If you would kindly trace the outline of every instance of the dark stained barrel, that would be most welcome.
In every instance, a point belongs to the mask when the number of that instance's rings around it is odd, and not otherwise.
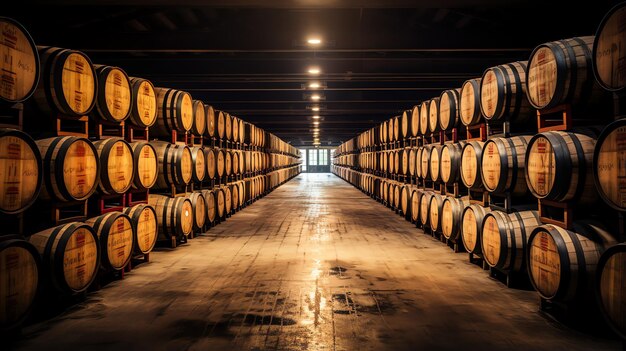
[[[608,323],[612,328],[622,339],[626,339],[626,300],[626,244],[621,244],[612,246],[603,253],[598,263],[596,282],[596,296],[598,297],[600,310]]]
[[[598,82],[604,89],[611,91],[622,91],[626,86],[626,65],[623,64],[626,59],[626,51],[621,49],[626,47],[626,30],[624,26],[626,19],[626,5],[622,2],[609,11],[600,24],[595,37],[592,56],[593,71]]]
[[[626,157],[626,119],[620,119],[608,125],[602,132],[598,138],[595,148],[593,161],[594,169],[593,175],[597,191],[603,200],[612,207],[619,211],[626,211],[626,167],[625,163]]]

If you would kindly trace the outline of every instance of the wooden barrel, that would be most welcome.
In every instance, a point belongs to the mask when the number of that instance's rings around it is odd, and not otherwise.
[[[452,89],[443,91],[439,98],[438,115],[439,128],[445,131],[450,130],[460,125],[459,103],[460,95],[460,89]]]
[[[207,171],[207,167],[206,162],[205,153],[203,148],[195,146],[190,148],[191,155],[192,159],[192,181],[196,182],[200,182],[205,179]]]
[[[98,154],[93,144],[88,139],[69,136],[37,140],[36,142],[43,159],[43,186],[40,197],[44,199],[53,199],[61,201],[74,201],[85,200],[95,191],[99,181],[99,161]]]
[[[518,272],[523,271],[526,267],[525,263],[528,239],[531,232],[536,228],[541,225],[537,211],[526,211],[514,212],[509,214],[499,211],[493,211],[485,214],[482,228],[481,243],[481,248],[485,262],[491,266],[507,272]]]
[[[618,91],[623,90],[626,86],[626,68],[623,63],[626,58],[626,52],[620,48],[626,47],[625,29],[623,24],[626,20],[626,4],[620,3],[610,10],[603,19],[596,33],[592,56],[593,70],[598,83],[605,89],[611,91]]]
[[[134,240],[134,252],[140,254],[146,255],[152,251],[156,243],[158,234],[158,223],[155,209],[151,206],[146,204],[139,204],[134,206],[125,208],[124,213],[129,216],[130,219],[133,226]]]
[[[150,128],[150,134],[157,136],[170,136],[174,130],[180,133],[185,133],[192,128],[194,121],[194,109],[192,97],[189,93],[174,89],[156,87],[155,90],[157,98],[157,118],[156,123]]]
[[[2,73],[2,87],[0,90],[0,99],[8,103],[15,103],[25,101],[34,93],[40,78],[40,64],[38,52],[34,42],[30,35],[22,25],[16,21],[5,17],[0,17],[0,50],[3,54],[3,59],[0,63],[0,70]]]
[[[419,219],[420,215],[420,201],[423,194],[423,190],[419,189],[420,190],[413,190],[411,193],[410,206],[411,218],[412,222],[416,223]]]
[[[225,139],[229,141],[232,141],[232,118],[233,118],[229,113],[225,113],[224,118],[225,118],[225,122],[224,126],[225,130]]]
[[[480,107],[480,94],[481,78],[474,78],[476,79],[471,79],[464,82],[460,91],[459,104],[459,116],[462,124],[466,126],[471,126],[483,122],[483,116]]]
[[[461,170],[460,172],[461,180],[466,187],[472,189],[478,189],[482,188],[481,167],[484,142],[478,141],[470,141],[463,146],[462,151],[460,165]]]
[[[202,101],[196,100],[192,100],[193,112],[193,123],[190,132],[195,135],[199,136],[203,136],[206,132],[207,121],[205,105]]]
[[[399,141],[401,138],[401,134],[400,130],[401,128],[400,123],[401,125],[400,116],[396,116],[392,119],[394,120],[393,131],[393,136],[394,136],[393,140],[395,141]]]
[[[566,201],[575,200],[579,204],[590,204],[595,202],[598,198],[593,179],[593,154],[596,140],[585,135],[566,132],[556,131],[537,134],[529,141],[526,159],[526,178],[528,187],[533,195],[538,198],[559,201]]]
[[[133,155],[134,173],[132,185],[133,188],[142,190],[152,188],[156,182],[158,163],[156,150],[149,142],[139,141],[130,144]]]
[[[118,124],[125,120],[129,117],[133,103],[130,79],[124,70],[118,67],[102,65],[93,65],[97,75],[97,95],[95,107],[90,114],[96,119],[115,124]]]
[[[52,115],[60,114],[71,117],[82,117],[88,115],[95,105],[97,92],[97,76],[90,60],[83,52],[53,47],[43,47],[37,46],[40,55],[41,80],[34,94],[34,98],[38,106],[42,111]]]
[[[423,177],[422,176],[422,159],[423,147],[419,146],[416,150],[415,157],[415,176],[419,178]]]
[[[188,197],[191,202],[192,206],[193,220],[193,230],[200,230],[203,228],[206,221],[207,215],[206,199],[205,198],[201,191],[195,191],[190,193]]]
[[[225,112],[221,111],[215,110],[216,121],[217,135],[218,138],[223,140],[225,137]]]
[[[174,237],[188,236],[192,231],[194,223],[194,213],[191,201],[187,198],[183,197],[171,197],[167,196],[150,194],[148,202],[155,209],[157,218],[158,228],[158,237],[162,240],[169,240]]]
[[[420,133],[420,108],[418,104],[411,109],[410,118],[410,136],[413,137],[417,137]]]
[[[152,141],[151,143],[154,147],[157,153],[158,165],[158,176],[155,184],[155,188],[165,189],[171,186],[185,185],[192,181],[193,165],[191,150],[187,146],[158,141]]]
[[[232,174],[236,175],[240,173],[239,164],[240,166],[239,159],[239,155],[237,151],[233,150],[231,150],[231,156],[232,170]]]
[[[404,110],[402,113],[400,120],[400,136],[403,140],[411,136],[410,133],[409,127],[410,117],[413,111],[409,110]]]
[[[458,142],[460,143],[448,144],[444,144],[441,150],[440,169],[440,176],[441,180],[445,183],[453,183],[459,181],[460,176],[462,152],[462,149],[466,142]]]
[[[226,176],[230,176],[232,173],[232,156],[230,151],[226,150],[224,152],[224,173]]]
[[[205,179],[210,180],[214,179],[216,177],[217,173],[217,162],[215,152],[213,148],[205,147],[204,149],[206,165],[206,175]]]
[[[426,180],[430,180],[431,178],[430,165],[430,160],[432,148],[435,146],[431,145],[427,145],[423,147],[422,147],[421,151],[420,162],[421,177]]]
[[[430,169],[429,172],[431,180],[436,181],[441,181],[440,166],[442,147],[441,145],[433,145],[430,151],[429,165]]]
[[[387,137],[388,142],[392,142],[396,141],[394,137],[394,134],[395,122],[394,118],[392,118],[387,121],[387,127],[388,139]]]
[[[234,183],[230,185],[231,194],[232,198],[232,207],[233,211],[234,211],[238,210],[240,206],[239,199],[239,187]]]
[[[213,190],[201,190],[202,195],[204,196],[205,202],[206,213],[206,217],[205,224],[213,225],[217,217],[217,209],[215,191]]]
[[[442,211],[444,196],[434,192],[430,198],[430,202],[428,206],[429,225],[433,231],[441,232],[442,227],[441,225],[442,215]]]
[[[85,223],[91,226],[98,237],[100,244],[101,267],[106,270],[119,271],[125,268],[130,260],[133,251],[135,234],[133,225],[129,216],[121,212],[113,211],[100,216],[88,219]]]
[[[601,255],[607,246],[616,242],[610,236],[598,223],[588,222],[574,222],[571,231],[549,224],[542,225],[534,230],[529,238],[528,263],[529,277],[532,284],[541,297],[550,301],[573,302],[591,296],[597,265]]]
[[[39,289],[40,282],[41,266],[40,256],[33,245],[17,236],[10,235],[0,236],[0,280],[2,288],[0,294],[0,331],[10,331],[19,326],[26,318],[31,310]]]
[[[152,83],[148,80],[142,78],[130,77],[131,93],[131,97],[132,103],[130,111],[130,115],[127,121],[137,127],[142,128],[150,127],[156,123],[157,113],[157,102],[155,89]]]
[[[210,105],[205,104],[206,127],[206,134],[211,138],[217,138],[216,121],[216,114],[214,108]]]
[[[386,143],[389,141],[388,134],[388,121],[383,121],[385,122],[382,122],[379,129],[380,133],[380,138],[381,142]]]
[[[245,204],[245,182],[243,181],[239,181],[234,184],[236,184],[238,188],[239,200],[239,207],[243,207]]]
[[[100,264],[100,245],[97,235],[89,225],[83,223],[73,222],[39,232],[30,236],[28,240],[37,250],[41,256],[44,276],[57,291],[66,294],[73,294],[85,291],[94,280]]]
[[[593,173],[596,187],[599,194],[603,200],[613,208],[619,211],[626,211],[626,167],[623,162],[626,158],[626,119],[620,119],[608,125],[601,133],[597,141],[594,152],[593,164],[595,168]]]
[[[612,328],[622,339],[626,339],[626,270],[626,244],[621,244],[612,246],[603,253],[598,263],[596,282],[596,296],[598,297],[600,310],[608,323]]]
[[[401,172],[401,165],[402,167],[401,161],[402,163],[401,155],[399,151],[395,151],[393,152],[394,156],[394,159],[393,157],[394,163],[394,174],[400,174]]]
[[[487,120],[500,120],[507,119],[513,123],[520,124],[530,121],[535,122],[531,118],[536,118],[535,111],[531,106],[526,95],[526,81],[527,61],[518,61],[511,63],[497,66],[487,69],[483,75],[480,87],[480,106],[482,113]]]
[[[410,196],[411,195],[410,190],[408,185],[403,185],[401,186],[400,187],[400,196],[399,205],[401,212],[401,214],[406,218],[409,214],[411,201]]]
[[[429,115],[428,119],[429,129],[428,127],[429,132],[433,133],[437,132],[441,130],[439,120],[439,108],[440,98],[436,97],[431,99],[429,103]]]
[[[239,122],[239,133],[238,131],[239,137],[239,142],[243,144],[244,143],[245,127],[245,123],[244,121],[240,119]]]
[[[482,249],[481,245],[482,239],[481,237],[483,224],[485,215],[492,210],[488,207],[484,207],[478,204],[473,204],[468,206],[463,210],[461,222],[462,222],[461,229],[461,233],[463,244],[467,252],[477,254],[482,254]]]
[[[522,196],[528,192],[528,187],[525,180],[525,156],[530,136],[518,136],[507,138],[494,138],[489,140],[484,144],[481,162],[481,172],[483,184],[486,190],[490,192],[497,193],[511,192],[514,195]]]
[[[219,188],[215,190],[216,198],[216,205],[218,218],[223,219],[226,213],[225,206],[225,199],[226,201],[224,190],[221,188]]]
[[[133,150],[127,142],[120,138],[108,138],[101,140],[95,141],[93,145],[96,149],[100,162],[100,181],[98,187],[99,192],[106,194],[121,194],[126,192],[131,187],[135,171],[135,167]]]
[[[239,142],[239,124],[240,119],[235,116],[233,116],[232,123],[232,138],[234,142]]]
[[[225,172],[225,154],[224,150],[218,149],[214,149],[214,150],[216,154],[216,168],[217,176],[220,178],[224,176]]]
[[[229,186],[223,186],[224,198],[224,211],[226,216],[230,215],[232,210],[232,194]]]
[[[448,196],[443,199],[443,204],[441,208],[441,233],[448,239],[456,242],[461,237],[462,217],[463,211],[469,204],[469,199],[467,196],[459,198]]]
[[[541,44],[532,52],[528,62],[528,68],[526,80],[528,98],[532,106],[538,109],[549,109],[567,103],[577,107],[593,105],[599,102],[603,94],[592,73],[592,49],[594,41],[594,36],[586,36],[567,39]]]
[[[416,175],[416,166],[417,150],[416,148],[413,148],[409,149],[407,154],[408,162],[408,173],[411,177]]]
[[[36,143],[26,134],[18,130],[12,129],[0,129],[0,213],[9,214],[15,214],[24,211],[33,204],[40,192],[43,178],[43,167],[41,155]],[[2,22],[0,18],[0,25]]]
[[[419,126],[420,130],[420,134],[425,135],[429,133],[429,128],[430,106],[430,100],[426,100],[420,104],[420,110],[419,114],[420,118]]]

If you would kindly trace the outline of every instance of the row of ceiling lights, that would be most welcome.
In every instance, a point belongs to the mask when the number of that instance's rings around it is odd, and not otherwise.
[[[320,141],[320,136],[319,121],[320,117],[317,113],[312,116],[313,124],[313,145],[317,147],[321,144]],[[309,38],[307,41],[308,44],[312,46],[318,46],[322,44],[322,40],[319,38]],[[308,73],[315,76],[319,75],[321,71],[319,67],[308,67]],[[313,90],[322,88],[320,82],[316,81],[313,81],[308,84],[308,88]],[[310,97],[312,101],[317,102],[322,98],[319,94],[314,93]],[[319,112],[320,108],[319,105],[314,105],[311,109],[315,112]]]

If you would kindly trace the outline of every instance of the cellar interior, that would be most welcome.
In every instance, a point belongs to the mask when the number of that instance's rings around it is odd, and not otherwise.
[[[32,0],[3,8],[0,20],[0,350],[459,350],[626,350],[626,54],[626,3],[607,1],[557,5],[535,1],[445,0],[431,4],[402,0],[154,0]]]

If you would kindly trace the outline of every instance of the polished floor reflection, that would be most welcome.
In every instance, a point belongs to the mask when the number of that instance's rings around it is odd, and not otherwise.
[[[619,342],[573,331],[538,314],[538,298],[534,292],[508,289],[476,266],[468,263],[466,254],[457,254],[335,176],[328,174],[301,175],[205,234],[174,250],[162,249],[152,255],[152,260],[129,273],[124,281],[116,281],[89,295],[87,301],[50,320],[26,327],[22,341],[14,345],[16,349],[27,350],[409,350],[470,350],[582,350],[620,349]]]

